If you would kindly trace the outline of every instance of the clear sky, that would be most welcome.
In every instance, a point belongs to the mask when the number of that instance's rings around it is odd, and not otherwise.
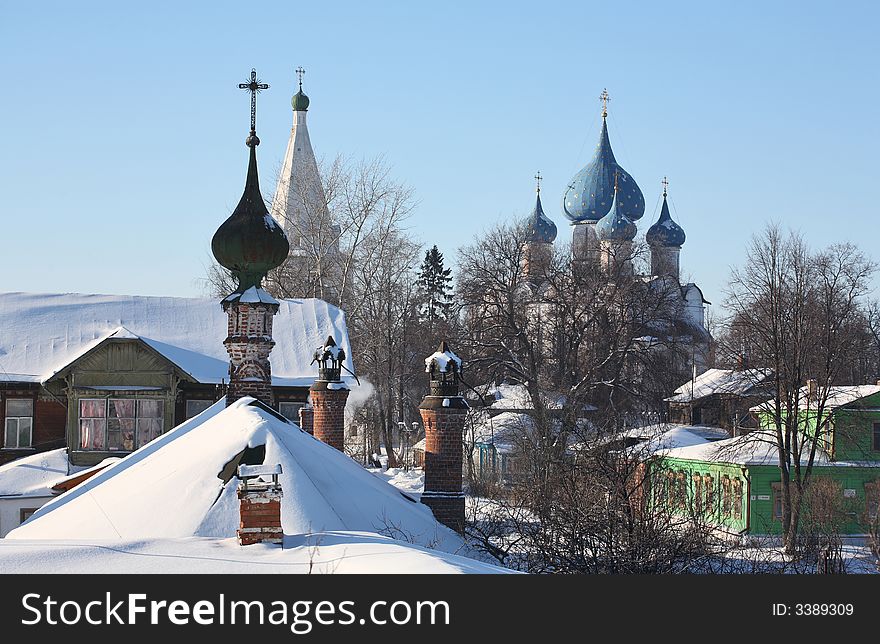
[[[319,158],[384,156],[396,178],[412,186],[419,203],[409,225],[426,245],[435,243],[453,260],[456,248],[499,220],[524,215],[533,207],[534,172],[542,171],[545,210],[567,239],[570,233],[559,204],[565,184],[591,157],[598,136],[601,89],[611,93],[609,128],[616,157],[642,187],[648,205],[640,233],[656,219],[661,177],[669,176],[673,215],[688,233],[682,256],[683,271],[703,286],[707,298],[717,304],[730,266],[742,262],[746,240],[771,219],[799,228],[813,244],[853,239],[880,259],[876,201],[878,130],[878,11],[876,2],[440,2],[15,2],[0,0],[0,117],[4,134],[0,181],[4,244],[0,259],[0,290],[178,295],[201,295],[212,233],[238,203],[247,162],[248,99],[237,87],[254,66],[271,89],[261,95],[258,109],[259,155],[265,192],[269,192],[289,136],[296,66],[305,66],[311,138]]]

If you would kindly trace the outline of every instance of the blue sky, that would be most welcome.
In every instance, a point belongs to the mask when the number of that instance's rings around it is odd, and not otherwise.
[[[879,85],[876,4],[865,2],[542,2],[356,2],[28,3],[0,2],[0,71],[4,80],[0,113],[5,135],[0,165],[4,251],[0,256],[0,289],[198,296],[209,259],[210,238],[241,195],[246,165],[247,96],[236,88],[253,66],[272,88],[259,99],[260,160],[264,182],[273,177],[288,140],[296,66],[305,66],[312,141],[318,156],[385,157],[396,178],[412,186],[419,204],[409,225],[426,245],[435,243],[452,259],[456,248],[498,221],[526,214],[533,204],[533,174],[542,171],[545,211],[568,237],[559,197],[573,174],[588,161],[598,138],[601,88],[611,92],[609,128],[616,157],[642,187],[648,206],[641,233],[654,221],[662,176],[669,176],[673,215],[689,235],[682,253],[683,271],[703,286],[708,299],[719,305],[730,265],[741,263],[748,237],[772,219],[797,228],[815,245],[852,239],[871,252],[878,244],[876,193]]]

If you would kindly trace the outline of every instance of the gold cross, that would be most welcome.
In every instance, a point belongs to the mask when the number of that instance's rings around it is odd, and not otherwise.
[[[603,89],[603,90],[600,96],[600,101],[601,99],[603,105],[602,118],[607,117],[607,105],[610,99],[607,89]]]

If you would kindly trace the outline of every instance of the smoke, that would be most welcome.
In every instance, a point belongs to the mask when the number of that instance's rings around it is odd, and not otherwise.
[[[345,415],[347,419],[353,418],[356,411],[364,405],[373,394],[375,390],[374,386],[364,378],[360,378],[360,387],[355,383],[349,383],[350,393],[345,406]]]

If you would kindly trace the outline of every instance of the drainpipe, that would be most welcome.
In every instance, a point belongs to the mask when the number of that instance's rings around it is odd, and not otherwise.
[[[746,486],[746,524],[744,529],[739,533],[742,534],[750,531],[750,522],[751,514],[750,510],[751,500],[751,482],[748,475],[748,471],[746,467],[741,467],[741,471],[747,485]]]

